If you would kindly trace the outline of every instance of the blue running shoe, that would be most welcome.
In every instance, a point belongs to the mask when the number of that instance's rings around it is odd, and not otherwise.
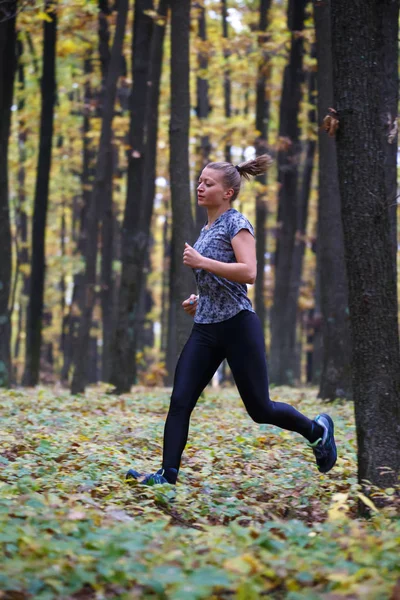
[[[310,445],[315,456],[318,469],[321,473],[326,473],[330,471],[336,463],[337,457],[337,451],[334,436],[334,424],[332,418],[328,415],[323,413],[317,416],[314,421],[323,428],[324,431],[323,436]]]
[[[133,479],[138,480],[140,484],[151,486],[159,484],[167,484],[171,483],[164,477],[165,469],[159,469],[156,473],[152,474],[146,474],[142,480],[143,475],[131,468],[126,475],[126,479],[128,482]],[[174,469],[170,469],[176,472],[178,472]]]

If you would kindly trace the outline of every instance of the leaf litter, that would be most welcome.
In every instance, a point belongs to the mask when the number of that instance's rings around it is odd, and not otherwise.
[[[272,399],[289,402],[311,417],[325,409],[334,417],[339,456],[337,466],[327,475],[318,474],[310,448],[299,435],[266,425],[257,425],[248,417],[235,389],[206,389],[192,416],[188,445],[184,453],[178,486],[127,486],[124,477],[128,467],[143,472],[155,472],[160,466],[164,422],[169,402],[170,389],[134,387],[131,393],[120,397],[108,396],[106,386],[94,386],[83,396],[73,397],[61,388],[14,389],[0,393],[1,442],[0,449],[0,600],[51,599],[155,598],[178,600],[207,598],[249,600],[265,597],[279,600],[352,598],[372,599],[397,598],[400,579],[400,534],[398,490],[375,490],[376,497],[386,496],[385,508],[377,509],[373,497],[365,498],[357,483],[355,430],[352,404],[339,400],[326,406],[316,398],[316,389],[272,388]],[[360,500],[371,508],[371,519],[364,520],[357,517],[357,505]]]

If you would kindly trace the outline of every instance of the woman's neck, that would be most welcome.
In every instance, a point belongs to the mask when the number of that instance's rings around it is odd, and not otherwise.
[[[207,223],[207,227],[210,227],[216,220],[220,216],[225,212],[231,208],[233,208],[229,205],[227,206],[223,206],[216,208],[207,208],[207,216],[208,218]]]

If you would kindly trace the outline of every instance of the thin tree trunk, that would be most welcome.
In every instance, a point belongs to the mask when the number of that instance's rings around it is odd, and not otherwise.
[[[140,187],[132,177],[130,185],[128,175],[128,195],[125,209],[122,252],[122,268],[117,323],[113,343],[113,365],[111,382],[115,385],[115,393],[128,392],[136,377],[136,354],[139,319],[139,305],[141,290],[145,288],[146,282],[144,268],[149,246],[150,231],[154,200],[156,169],[156,152],[158,129],[158,108],[167,4],[166,0],[161,0],[159,7],[159,19],[152,24],[143,13],[145,5],[137,3],[136,7],[138,19],[134,37],[140,59],[132,65],[136,72],[137,91],[134,97],[135,103],[132,107],[132,124],[135,124],[135,135],[132,139],[131,159],[137,162],[138,171],[136,176],[140,178]],[[145,131],[136,129],[139,122],[145,122],[147,139],[143,139]],[[148,53],[148,48],[152,27],[153,31],[150,52],[150,62],[144,59]],[[148,30],[142,26],[147,23]]]
[[[221,0],[222,22],[222,32],[224,40],[224,58],[225,62],[224,71],[224,96],[225,118],[230,120],[231,116],[231,82],[230,69],[228,64],[230,55],[228,26],[227,15],[227,0]],[[227,139],[225,146],[225,162],[231,162],[231,147],[230,140]],[[228,122],[225,123],[228,127]]]
[[[52,0],[45,0],[45,10],[51,20],[44,20],[43,71],[41,81],[41,95],[42,99],[39,150],[34,206],[32,234],[32,244],[30,290],[27,317],[25,368],[23,379],[23,384],[27,386],[33,386],[37,384],[39,379],[40,359],[42,335],[42,325],[44,298],[45,266],[45,248],[46,226],[52,151],[54,108],[56,97],[56,48],[57,24],[56,3]]]
[[[14,81],[16,65],[16,35],[15,26],[17,2],[10,2],[0,8],[0,156],[0,237],[2,250],[0,256],[0,387],[8,387],[11,382],[11,353],[10,349],[11,327],[11,317],[9,309],[9,305],[11,286],[12,264],[12,254],[8,188],[8,151]]]
[[[174,350],[175,361],[189,335],[193,320],[182,310],[181,302],[195,290],[194,278],[191,269],[184,265],[182,259],[185,242],[193,243],[192,238],[194,227],[190,204],[189,155],[188,157],[189,139],[190,101],[189,90],[189,42],[190,20],[190,0],[171,0],[171,106],[170,129],[170,167],[172,223],[171,264],[170,289],[170,303],[171,319],[169,329],[169,343]],[[168,365],[169,381],[171,382],[173,371],[171,363]]]
[[[382,137],[381,107],[382,103],[382,57],[381,50],[386,32],[379,17],[383,0],[336,0],[331,4],[333,81],[334,98],[340,124],[337,136],[337,155],[346,262],[349,288],[349,301],[352,342],[352,374],[358,449],[358,479],[368,493],[366,481],[381,488],[397,486],[400,473],[400,368],[397,289],[394,273],[391,230],[385,185],[385,156]]]
[[[95,297],[97,248],[98,244],[98,227],[103,201],[103,195],[107,174],[107,161],[110,160],[109,151],[111,143],[113,117],[117,83],[120,71],[121,61],[121,54],[129,4],[129,0],[120,0],[118,6],[118,13],[116,27],[106,85],[106,90],[101,132],[96,168],[96,173],[87,218],[86,265],[84,280],[84,290],[85,304],[81,319],[76,350],[74,360],[74,373],[70,390],[74,394],[83,392],[86,384],[86,360],[88,349],[89,334]]]
[[[166,214],[163,229],[163,261],[162,284],[161,316],[161,353],[166,361],[168,345],[169,298],[168,290],[169,286],[170,258],[170,246],[169,231],[168,214]]]
[[[209,156],[211,149],[211,144],[208,134],[201,133],[199,146],[197,154],[198,158],[196,167],[195,190],[195,213],[196,217],[195,232],[198,235],[206,219],[206,213],[204,208],[198,205],[196,189],[198,184],[198,178],[201,172],[209,161]],[[197,76],[197,115],[200,121],[201,129],[209,117],[209,91],[208,80],[203,76]],[[203,46],[207,39],[205,10],[204,6],[197,6],[198,14],[198,35],[200,47],[198,53],[198,67],[201,73],[207,73],[208,67],[208,55]]]
[[[266,153],[268,146],[268,128],[270,108],[270,103],[267,85],[271,69],[267,52],[262,48],[268,39],[267,29],[268,25],[268,15],[272,0],[260,0],[259,31],[259,45],[262,56],[259,62],[256,93],[256,128],[258,135],[256,142],[256,156]],[[265,255],[266,251],[266,225],[268,214],[268,208],[266,196],[267,174],[257,176],[256,180],[263,189],[256,195],[256,209],[255,214],[256,238],[257,275],[255,285],[255,308],[264,332],[266,323],[266,313],[264,287]]]
[[[28,220],[25,203],[26,203],[26,170],[25,166],[26,158],[26,152],[27,130],[24,115],[25,101],[22,96],[18,103],[18,155],[19,159],[18,174],[18,204],[16,212],[16,235],[18,242],[18,248],[17,267],[18,271],[22,272],[23,283],[20,292],[19,308],[17,332],[15,338],[14,357],[18,363],[20,348],[24,314],[26,314],[26,303],[25,298],[29,293],[29,275],[27,274],[26,267],[29,263],[28,242]],[[25,72],[22,58],[24,49],[22,40],[18,39],[17,43],[18,65],[18,82],[21,90],[25,91]]]
[[[319,392],[319,398],[333,400],[338,397],[351,398],[351,353],[350,326],[348,312],[348,291],[344,253],[343,229],[340,210],[340,197],[337,167],[336,142],[320,129],[319,136],[319,194],[317,252],[317,268],[319,273],[322,321],[323,358]],[[324,3],[314,1],[314,18],[316,30],[318,106],[318,120],[320,124],[333,104],[331,38],[330,11],[330,0]]]
[[[105,178],[105,186],[103,192],[103,202],[101,220],[101,287],[100,296],[102,312],[102,362],[101,377],[102,381],[109,382],[111,367],[111,349],[113,314],[113,284],[112,271],[113,249],[113,210],[112,187],[114,167],[112,140],[107,152],[110,158],[107,162],[107,172]],[[109,41],[110,37],[107,16],[111,12],[107,2],[99,0],[99,52],[102,76],[99,107],[99,113],[102,114],[105,95],[105,88],[110,59]]]
[[[279,185],[280,183],[277,231],[277,246],[275,258],[275,281],[273,305],[271,312],[271,345],[269,362],[271,382],[278,384],[292,384],[294,377],[293,366],[290,362],[291,350],[293,346],[293,329],[291,324],[289,300],[293,252],[295,240],[298,187],[298,166],[300,151],[298,116],[301,97],[301,85],[303,78],[303,37],[298,33],[303,30],[307,0],[289,0],[288,9],[288,27],[292,33],[289,62],[285,70],[280,110],[280,127],[279,132],[281,148],[278,153]]]
[[[291,346],[289,350],[289,363],[291,372],[293,372],[295,381],[300,383],[301,379],[301,357],[299,353],[296,349],[298,347],[298,340],[296,343],[299,315],[298,304],[303,268],[303,262],[306,243],[306,236],[309,200],[310,195],[316,145],[316,141],[311,137],[306,144],[304,165],[303,166],[301,186],[298,192],[297,206],[296,229],[295,239],[293,251],[288,303],[287,307],[289,318],[291,334]],[[316,76],[314,71],[308,72],[308,101],[312,106],[315,100]],[[313,106],[308,115],[310,128],[314,127],[316,122],[316,112]]]
[[[76,203],[74,214],[72,236],[77,243],[77,250],[83,258],[86,253],[86,246],[87,214],[91,196],[94,173],[93,164],[94,160],[92,143],[89,137],[91,117],[91,106],[93,95],[90,83],[90,76],[92,72],[92,56],[90,50],[84,61],[84,73],[86,80],[84,88],[83,117],[82,131],[83,137],[83,160],[81,182],[82,196]],[[74,277],[74,281],[71,306],[63,326],[64,335],[63,364],[61,378],[62,382],[68,382],[70,370],[78,337],[80,318],[84,309],[84,289],[83,285],[84,273],[79,271]]]

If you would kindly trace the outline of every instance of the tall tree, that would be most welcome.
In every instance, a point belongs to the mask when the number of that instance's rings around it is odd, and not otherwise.
[[[385,155],[383,146],[381,113],[382,97],[382,46],[387,33],[380,18],[382,6],[389,7],[392,0],[336,0],[331,4],[333,81],[334,99],[339,118],[337,149],[339,181],[349,293],[349,302],[352,344],[352,375],[358,448],[358,476],[361,483],[369,482],[383,488],[397,485],[400,472],[400,368],[397,291],[393,262],[391,231],[385,186]],[[395,18],[398,24],[398,5]]]
[[[232,111],[231,108],[231,78],[229,64],[230,51],[229,42],[229,35],[227,15],[227,0],[221,0],[222,22],[222,33],[224,42],[223,51],[225,64],[224,69],[223,85],[224,87],[224,100],[225,118],[230,120]],[[231,160],[231,147],[230,140],[227,138],[225,145],[225,161],[230,162]]]
[[[0,387],[6,387],[10,384],[11,374],[11,357],[10,348],[11,326],[9,306],[11,283],[12,258],[11,235],[9,211],[8,182],[8,150],[15,70],[16,66],[16,21],[17,1],[4,2],[0,9],[0,236],[2,247],[0,259]]]
[[[41,80],[41,110],[39,148],[32,232],[31,272],[26,334],[25,369],[23,379],[23,385],[33,386],[37,384],[39,379],[40,359],[44,297],[45,265],[45,250],[46,228],[53,136],[54,107],[56,99],[56,49],[57,27],[57,3],[53,0],[45,0],[45,11],[49,18],[44,20],[43,61],[43,70]]]
[[[312,68],[307,74],[308,92],[308,101],[311,107],[308,113],[308,128],[310,129],[309,138],[304,145],[304,161],[302,166],[301,181],[298,191],[296,217],[296,230],[293,251],[289,287],[289,296],[287,300],[287,306],[289,326],[294,335],[290,338],[292,343],[289,349],[289,365],[296,381],[301,380],[301,355],[302,339],[301,332],[297,333],[298,309],[298,303],[303,270],[303,262],[305,250],[309,200],[310,196],[316,144],[313,131],[316,121],[315,101],[316,73]],[[313,56],[315,50],[313,46],[311,52]]]
[[[101,208],[101,274],[100,278],[101,284],[101,290],[100,294],[102,311],[102,365],[101,380],[109,381],[111,362],[110,354],[111,348],[113,307],[113,286],[112,271],[113,249],[113,223],[114,219],[113,210],[113,188],[114,156],[111,138],[110,145],[107,151],[109,158],[106,165],[107,172],[104,180],[105,186],[103,194],[103,204]],[[106,89],[105,85],[110,61],[110,54],[109,41],[110,35],[107,16],[111,13],[108,0],[99,0],[99,51],[102,81],[98,109],[101,117]]]
[[[268,54],[262,47],[268,39],[267,29],[268,25],[268,15],[272,0],[260,0],[259,17],[259,44],[261,55],[259,60],[256,90],[256,128],[258,135],[256,142],[256,156],[266,153],[268,145],[268,130],[270,107],[270,102],[267,90],[267,85],[271,69]],[[257,274],[255,285],[255,310],[261,322],[263,330],[265,329],[266,317],[264,286],[265,256],[266,248],[266,225],[268,210],[265,191],[267,183],[267,177],[266,173],[257,177],[256,180],[261,187],[261,191],[256,195],[256,240]]]
[[[394,258],[393,264],[394,272],[397,274],[397,185],[398,120],[399,81],[398,70],[399,59],[398,40],[399,26],[398,22],[399,6],[399,0],[383,0],[378,7],[378,16],[382,42],[380,49],[381,100],[380,107],[382,137],[384,156],[385,178],[385,188],[391,223],[392,241],[392,247]]]
[[[26,207],[26,162],[27,154],[26,149],[28,134],[28,129],[24,112],[25,110],[25,87],[24,45],[20,35],[17,42],[18,70],[18,80],[19,90],[21,95],[18,99],[18,158],[19,162],[17,179],[18,181],[18,190],[17,194],[18,200],[15,217],[16,221],[17,255],[16,267],[17,275],[22,271],[23,282],[21,289],[19,302],[17,331],[15,337],[15,343],[14,358],[18,359],[20,350],[20,346],[23,323],[23,317],[26,312],[25,299],[29,293],[29,275],[26,268],[29,264],[28,239],[28,217]]]
[[[278,384],[293,383],[294,371],[290,360],[292,355],[291,350],[295,345],[295,329],[291,324],[289,297],[293,254],[296,228],[298,184],[298,167],[301,147],[298,117],[301,95],[301,86],[303,79],[303,56],[304,50],[303,37],[300,32],[304,29],[305,11],[307,0],[288,0],[288,28],[291,32],[291,40],[289,62],[285,69],[280,109],[280,124],[279,128],[280,148],[278,155],[278,164],[279,198],[277,232],[277,244],[275,258],[275,282],[271,322],[270,375],[272,382]]]
[[[93,144],[90,138],[91,112],[93,101],[93,92],[90,82],[92,71],[92,49],[89,48],[85,57],[83,71],[85,78],[83,98],[82,140],[83,144],[81,182],[82,195],[75,199],[73,207],[72,230],[72,238],[76,245],[76,252],[85,257],[86,237],[86,221],[92,188],[94,165]],[[63,328],[63,365],[61,375],[61,380],[67,383],[76,345],[79,329],[80,317],[83,313],[85,300],[84,293],[84,273],[80,271],[74,274],[72,300],[69,312],[64,319]]]
[[[190,0],[171,0],[171,104],[170,127],[170,173],[172,216],[173,216],[172,229],[170,291],[170,306],[171,316],[173,320],[169,327],[169,346],[175,350],[170,353],[167,368],[170,379],[172,374],[175,361],[187,338],[191,327],[191,320],[182,309],[181,303],[194,289],[194,279],[191,270],[183,265],[182,259],[185,242],[193,243],[192,237],[194,229],[190,203],[190,178],[188,148],[189,150],[189,141],[190,98],[189,91],[189,43],[190,21]]]
[[[109,154],[111,145],[112,129],[117,83],[119,77],[121,65],[121,55],[129,4],[129,0],[120,0],[118,4],[118,14],[109,67],[106,80],[104,105],[100,138],[94,183],[87,214],[86,261],[84,281],[85,299],[84,311],[81,316],[78,337],[74,359],[74,372],[71,387],[72,394],[84,392],[86,381],[86,359],[88,351],[88,344],[93,308],[95,300],[96,268],[98,241],[98,227],[103,201],[103,195],[106,191],[107,169],[107,162],[110,158]]]
[[[200,122],[200,128],[202,129],[208,118],[210,109],[209,100],[209,86],[207,76],[208,65],[207,32],[205,8],[203,4],[197,4],[196,6],[198,13],[198,42],[199,46],[198,55],[198,63],[199,73],[197,76],[197,116]],[[208,163],[211,146],[209,135],[201,131],[200,136],[197,157],[195,184],[194,187],[196,191],[199,174]],[[195,193],[196,234],[200,232],[205,220],[205,210],[197,204],[197,194]]]
[[[151,219],[153,211],[156,171],[156,152],[158,128],[158,111],[165,25],[168,4],[166,0],[162,0],[159,5],[157,19],[153,22],[145,13],[146,3],[136,2],[135,19],[136,24],[133,40],[133,55],[134,85],[131,108],[132,122],[130,151],[132,166],[130,178],[128,173],[128,192],[124,218],[122,254],[122,270],[118,306],[117,324],[113,342],[113,361],[111,382],[115,385],[115,392],[120,393],[129,391],[136,375],[136,352],[140,314],[139,307],[140,299],[146,284],[144,269],[149,247]],[[145,124],[144,130],[139,127],[140,123]]]
[[[337,167],[336,146],[335,140],[320,129],[318,141],[319,149],[319,179],[317,251],[317,263],[320,285],[320,298],[322,321],[323,357],[319,394],[320,398],[333,400],[337,397],[351,398],[351,371],[350,367],[351,355],[350,328],[348,309],[348,297],[339,186]],[[331,41],[330,0],[324,2],[314,1],[314,19],[316,32],[318,107],[318,122],[322,122],[329,108],[333,106],[333,75]]]

